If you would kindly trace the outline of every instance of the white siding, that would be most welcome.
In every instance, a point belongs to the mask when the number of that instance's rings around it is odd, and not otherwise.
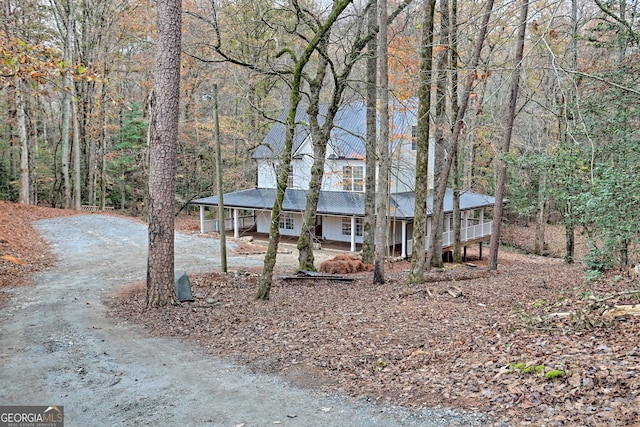
[[[271,211],[258,211],[256,214],[256,222],[257,232],[262,233],[269,233],[270,229],[271,215]],[[294,229],[280,229],[280,234],[288,236],[300,236],[301,228],[303,220],[303,215],[298,213],[293,213],[294,225]]]
[[[268,159],[261,159],[257,161],[258,175],[258,179],[257,188],[277,188],[277,178],[275,172],[277,163],[272,160]]]
[[[322,191],[343,191],[343,167],[348,166],[362,166],[364,174],[366,174],[365,161],[361,160],[333,159],[327,159],[325,162],[325,170],[322,187]],[[366,175],[362,177],[366,182]]]
[[[327,240],[346,242],[351,242],[351,235],[342,235],[342,217],[332,216],[323,216],[323,238]],[[355,236],[356,243],[363,243],[363,236]]]
[[[270,229],[270,220],[271,218],[270,211],[256,211],[256,222],[257,232],[262,233],[269,233]]]

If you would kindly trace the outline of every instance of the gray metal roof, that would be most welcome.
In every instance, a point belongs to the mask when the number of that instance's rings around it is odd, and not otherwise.
[[[366,133],[366,104],[362,101],[354,101],[341,105],[334,120],[334,126],[332,130],[329,145],[339,157],[349,159],[361,159],[365,157],[366,151],[365,143]],[[402,103],[395,101],[392,106],[391,125],[390,133],[393,144],[397,144],[401,137],[411,137],[411,127],[415,122],[417,107],[415,100],[411,99]],[[254,153],[253,158],[275,158],[283,151],[286,131],[285,121],[288,112],[284,111]],[[309,119],[306,106],[298,106],[296,113],[296,131],[294,137],[293,154],[298,149],[310,133],[308,125]],[[323,125],[328,109],[327,103],[319,106],[319,124]]]
[[[364,216],[364,192],[321,191],[317,210],[317,214],[347,216]],[[275,201],[276,189],[255,188],[224,194],[224,207],[260,210],[271,210]],[[397,219],[413,220],[414,214],[415,201],[413,192],[390,194],[390,202],[391,216]],[[495,197],[472,192],[461,192],[460,205],[461,210],[468,210],[495,205]],[[286,189],[283,205],[283,211],[296,212],[304,212],[306,205],[306,190]],[[218,196],[209,197],[193,200],[190,204],[206,206],[218,206]],[[452,212],[453,208],[453,193],[451,189],[447,189],[445,196],[444,209],[445,213]],[[427,201],[429,216],[433,203],[432,196],[428,196]]]

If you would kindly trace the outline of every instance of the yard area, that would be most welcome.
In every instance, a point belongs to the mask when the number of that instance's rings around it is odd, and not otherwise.
[[[217,272],[191,275],[194,302],[152,311],[144,311],[144,283],[128,284],[105,300],[113,317],[121,321],[139,323],[155,336],[175,336],[194,342],[212,356],[233,360],[258,371],[274,373],[300,386],[340,392],[353,398],[408,407],[439,406],[486,413],[498,425],[606,425],[611,426],[636,425],[640,416],[640,370],[639,321],[637,317],[608,318],[603,315],[613,305],[638,303],[639,283],[622,271],[586,283],[582,265],[566,266],[559,258],[532,256],[521,250],[502,249],[497,272],[486,271],[483,260],[473,259],[462,265],[447,264],[445,269],[428,273],[425,284],[414,286],[403,284],[408,264],[399,262],[389,266],[386,285],[373,287],[370,273],[351,274],[352,282],[283,280],[280,276],[295,267],[281,262],[270,302],[253,300],[259,272],[252,268],[223,275]],[[55,262],[47,246],[29,224],[35,219],[75,213],[0,202],[0,270],[2,288],[28,285],[30,276]],[[532,243],[533,227],[506,227],[505,236],[511,243],[526,248]],[[550,254],[561,254],[563,230],[550,226],[548,237]],[[180,229],[192,231],[189,218],[178,221]]]

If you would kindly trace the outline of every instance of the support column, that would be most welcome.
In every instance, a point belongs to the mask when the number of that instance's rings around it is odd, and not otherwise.
[[[205,207],[202,205],[199,206],[200,220],[200,231],[201,233],[205,233],[204,225],[205,217]]]
[[[239,215],[238,211],[239,211],[236,207],[233,211],[233,222],[234,220],[233,227],[233,232],[234,238],[238,238],[239,236]]]
[[[355,216],[351,216],[351,246],[350,251],[355,253],[356,247],[355,239],[356,235],[356,220]]]
[[[402,220],[401,225],[402,236],[401,247],[401,257],[406,259],[407,255],[407,221]]]

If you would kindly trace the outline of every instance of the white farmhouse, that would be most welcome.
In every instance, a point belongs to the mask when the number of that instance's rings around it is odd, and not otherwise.
[[[317,212],[315,235],[318,241],[349,242],[351,251],[356,251],[363,240],[363,218],[364,214],[366,109],[364,102],[354,101],[343,105],[339,110],[327,149],[324,174]],[[415,138],[417,105],[411,100],[403,104],[397,103],[393,106],[390,134],[391,170],[389,194],[389,245],[399,248],[400,256],[407,257],[412,249],[416,144]],[[283,112],[282,122],[276,122],[254,154],[258,169],[257,187],[222,195],[224,206],[234,214],[225,220],[225,230],[232,230],[237,238],[243,229],[254,227],[258,233],[269,233],[271,213],[275,198],[280,159],[284,143],[285,129]],[[313,151],[306,108],[300,107],[297,112],[297,127],[294,142],[292,164],[280,220],[280,233],[284,236],[298,236],[302,225],[313,155]],[[462,213],[461,226],[461,241],[465,248],[472,243],[485,241],[491,234],[492,224],[485,211],[494,205],[495,199],[490,196],[467,191],[461,193],[460,208]],[[444,206],[443,250],[450,250],[453,244],[452,218],[453,204],[452,190],[447,190]],[[205,209],[218,205],[218,196],[194,200],[190,203],[200,206],[201,232],[218,231],[218,221],[205,220]],[[433,189],[433,151],[431,151],[429,168],[430,186]],[[427,198],[429,211],[432,205],[431,190]],[[427,231],[431,231],[431,222],[429,217]],[[319,112],[321,120],[326,107]]]

